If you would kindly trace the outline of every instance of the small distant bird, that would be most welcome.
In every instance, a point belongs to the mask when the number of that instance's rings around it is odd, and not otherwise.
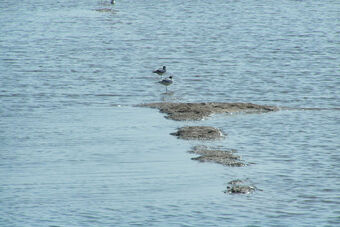
[[[171,85],[173,82],[173,78],[174,77],[170,76],[169,77],[164,79],[158,82],[161,84],[165,86],[166,88],[166,93],[167,91],[167,86]]]
[[[153,71],[153,73],[158,73],[156,74],[161,75],[165,73],[166,71],[166,66],[163,66],[163,67]]]
[[[115,0],[111,0],[111,4],[115,4]]]

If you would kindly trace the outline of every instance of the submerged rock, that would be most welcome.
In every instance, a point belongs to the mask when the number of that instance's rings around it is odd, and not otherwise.
[[[207,126],[185,126],[187,127],[182,127],[178,129],[178,131],[174,133],[169,133],[172,135],[176,136],[181,139],[192,140],[212,140],[222,138],[223,136],[222,132],[218,129],[213,127]]]
[[[277,111],[278,109],[277,107],[264,105],[260,105],[249,103],[222,103],[216,102],[194,103],[175,103],[164,102],[160,103],[150,103],[138,105],[138,106],[145,107],[156,108],[160,110],[160,112],[167,114],[167,118],[180,121],[183,120],[200,120],[212,114],[217,113],[233,113],[237,112],[250,113],[261,113],[273,111]]]
[[[240,156],[233,154],[236,152],[230,151],[220,150],[214,149],[210,149],[203,147],[198,146],[200,147],[195,147],[189,152],[192,153],[199,154],[202,156],[192,158],[192,160],[196,160],[202,162],[212,162],[224,165],[226,166],[239,167],[241,167],[247,165],[240,160]]]
[[[227,193],[233,193],[248,194],[255,191],[256,189],[255,187],[246,185],[231,185],[233,186],[228,186],[226,191],[225,192],[225,193],[229,192]]]
[[[237,194],[248,194],[253,192],[258,189],[255,186],[247,185],[244,184],[245,182],[241,180],[237,179],[238,180],[233,180],[228,183],[228,184],[232,186],[227,186],[227,190],[224,191],[224,193]]]
[[[231,180],[233,181],[228,182],[228,184],[233,185],[240,184],[244,183],[244,181],[237,179],[235,180]]]
[[[225,156],[198,156],[200,157],[192,158],[192,160],[197,160],[201,162],[213,162],[227,166],[237,167],[241,167],[246,165],[245,164],[239,161],[234,159],[233,157]]]
[[[95,11],[100,12],[113,12],[113,10],[109,8],[101,8],[99,9],[95,9]]]

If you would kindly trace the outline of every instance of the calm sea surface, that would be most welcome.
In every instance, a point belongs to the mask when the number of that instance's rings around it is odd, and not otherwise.
[[[51,226],[282,226],[340,226],[340,2],[336,0],[319,1],[315,0],[213,0],[209,1],[179,0],[118,0],[114,6],[103,0],[58,1],[46,0],[0,0],[0,227]],[[215,115],[201,122],[177,122],[166,119],[157,110],[135,107],[135,104],[162,101],[185,102],[247,102],[292,108],[268,114]],[[245,167],[227,167],[211,163],[200,163],[190,159],[195,156],[186,152],[193,146],[202,144],[227,149],[235,149],[245,162],[253,164]],[[186,125],[205,125],[221,128],[227,135],[226,139],[213,142],[181,141],[170,135],[177,128]],[[228,182],[237,179],[245,179],[260,190],[248,195],[232,195],[223,193]],[[168,75],[173,75],[175,81],[166,94],[163,85],[157,83],[161,77],[150,72],[164,65],[168,66]]]

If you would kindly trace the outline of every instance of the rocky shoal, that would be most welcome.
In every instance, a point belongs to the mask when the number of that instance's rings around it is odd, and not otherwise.
[[[170,134],[176,136],[181,139],[192,140],[213,140],[221,138],[223,138],[223,134],[222,133],[219,129],[209,126],[186,126],[178,129],[178,131]]]
[[[279,110],[280,109],[274,106],[251,104],[253,103],[229,103],[213,102],[191,103],[177,103],[164,102],[160,103],[150,103],[137,105],[141,107],[147,107],[159,109],[163,113],[167,114],[166,118],[179,121],[194,121],[203,119],[213,114],[250,113],[265,113]],[[193,157],[192,160],[196,160],[202,162],[212,162],[232,167],[241,167],[246,165],[235,152],[222,149],[207,148],[206,146],[197,146],[188,152],[200,155],[197,157]],[[222,133],[219,129],[209,126],[187,126],[179,128],[176,132],[169,134],[176,136],[181,139],[190,140],[214,140],[223,138],[227,135]],[[229,185],[225,191],[225,193],[238,194],[248,194],[258,189],[255,186],[247,185],[246,182],[239,180],[235,180],[228,183]]]
[[[213,114],[221,113],[238,113],[236,112],[245,113],[262,113],[274,111],[278,111],[278,108],[274,106],[263,105],[259,105],[250,103],[233,103],[213,102],[191,103],[180,103],[162,102],[157,103],[151,103],[141,104],[137,106],[145,107],[156,108],[160,110],[160,112],[167,114],[167,118],[180,121],[187,120],[200,120]]]
[[[200,156],[192,158],[192,160],[196,160],[202,162],[212,162],[220,164],[227,166],[236,167],[241,167],[247,165],[242,161],[240,160],[240,156],[234,154],[236,153],[233,149],[232,151],[219,149],[211,149],[205,146],[196,146],[188,153],[192,153],[200,155]]]

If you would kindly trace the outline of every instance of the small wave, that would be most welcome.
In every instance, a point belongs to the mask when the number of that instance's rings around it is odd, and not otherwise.
[[[17,97],[24,97],[25,95],[26,94],[21,94],[15,93],[13,94],[0,94],[0,98]]]
[[[116,10],[109,8],[98,8],[100,9],[95,9],[95,11],[100,12],[109,12],[114,13],[118,10]]]
[[[113,94],[97,94],[93,96],[104,97],[114,97],[121,96],[123,95]]]
[[[283,110],[296,110],[313,111],[326,111],[324,110],[328,111],[330,110],[333,111],[340,111],[340,107],[327,107],[323,108],[315,107],[281,107],[278,109]]]

